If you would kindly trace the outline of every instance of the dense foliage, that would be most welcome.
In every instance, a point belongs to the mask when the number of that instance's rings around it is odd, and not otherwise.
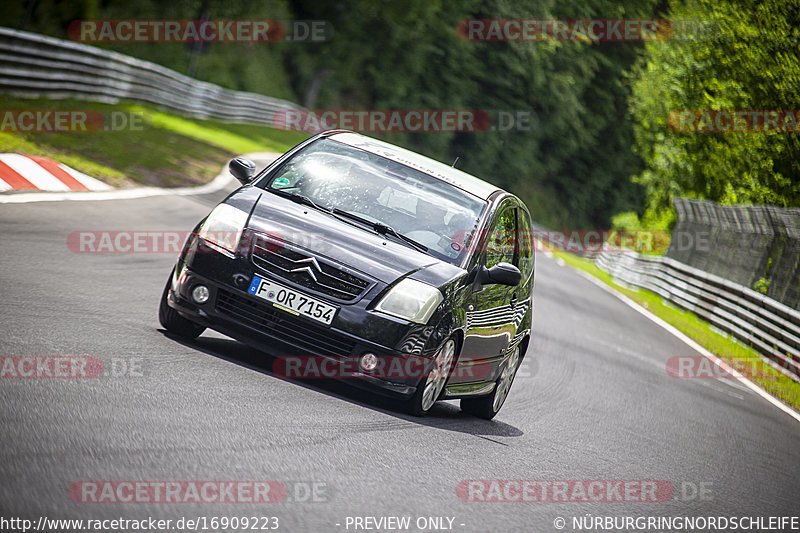
[[[387,137],[445,161],[460,157],[458,167],[522,194],[538,222],[553,226],[576,228],[606,226],[614,212],[639,208],[644,199],[640,188],[630,182],[630,176],[641,169],[641,160],[632,152],[633,134],[626,107],[630,91],[622,74],[633,65],[642,46],[638,43],[522,42],[477,42],[461,40],[454,29],[460,20],[473,18],[530,19],[567,18],[651,18],[654,2],[489,0],[380,2],[358,0],[321,7],[313,0],[296,0],[294,6],[298,17],[330,19],[337,30],[334,42],[318,49],[308,47],[289,57],[289,71],[295,73],[300,86],[325,68],[328,74],[315,107],[332,108],[409,109],[479,109],[491,111],[497,124],[497,112],[523,113],[531,116],[530,126],[479,133],[438,133],[392,134]]]
[[[64,37],[71,19],[102,19],[312,19],[329,21],[335,32],[331,40],[321,43],[206,43],[201,46],[169,43],[103,45],[229,87],[287,98],[315,109],[473,109],[489,111],[496,120],[499,112],[529,114],[531,127],[470,133],[386,133],[377,135],[448,162],[460,156],[458,167],[521,194],[541,224],[565,228],[607,227],[615,213],[633,212],[616,220],[634,226],[644,212],[647,224],[669,224],[671,196],[688,195],[732,203],[748,201],[800,206],[798,175],[800,142],[796,133],[689,133],[670,130],[666,118],[676,110],[711,109],[794,109],[800,92],[798,56],[800,7],[790,0],[687,0],[683,3],[652,0],[461,0],[356,0],[321,2],[317,0],[178,0],[169,2],[112,0],[73,2],[40,0],[8,7],[0,16],[1,24]],[[664,17],[692,22],[677,27],[671,39],[648,42],[474,42],[461,39],[455,29],[460,20],[473,18],[568,19],[639,19]]]
[[[646,44],[646,53],[635,71],[631,106],[639,151],[647,166],[634,179],[646,187],[648,199],[647,221],[652,224],[669,217],[670,198],[677,195],[709,199],[725,204],[760,203],[787,207],[800,205],[800,131],[730,131],[697,133],[673,130],[666,122],[671,112],[686,110],[756,110],[797,111],[800,92],[800,4],[790,0],[688,0],[683,4],[672,5],[670,17],[677,21],[675,35],[667,41]]]

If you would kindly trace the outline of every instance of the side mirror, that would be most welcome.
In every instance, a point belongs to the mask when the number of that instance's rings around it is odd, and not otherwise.
[[[505,262],[501,262],[488,269],[482,267],[481,277],[481,284],[497,284],[511,286],[518,286],[521,280],[521,272],[517,267]]]
[[[245,185],[251,182],[255,173],[255,163],[243,157],[238,157],[230,161],[229,166],[230,173],[240,182]]]

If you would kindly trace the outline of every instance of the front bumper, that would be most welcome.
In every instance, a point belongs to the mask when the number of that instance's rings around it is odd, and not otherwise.
[[[432,364],[431,353],[424,353],[421,347],[427,342],[426,328],[367,310],[364,302],[341,306],[332,324],[328,326],[303,317],[295,316],[275,308],[268,302],[247,292],[253,271],[244,274],[241,268],[225,268],[225,275],[220,275],[219,270],[209,270],[214,275],[206,275],[207,269],[202,274],[179,260],[173,276],[167,304],[188,319],[253,346],[278,358],[286,365],[289,360],[303,368],[320,368],[321,361],[328,361],[325,371],[289,375],[285,377],[337,379],[391,396],[407,398],[413,395],[422,377],[426,375]],[[378,356],[380,367],[372,372],[363,371],[355,363],[367,352]],[[199,304],[191,300],[191,292],[199,283],[209,288],[210,296],[207,302]],[[220,279],[232,279],[232,284],[220,283]],[[236,264],[236,259],[224,258],[227,262]]]

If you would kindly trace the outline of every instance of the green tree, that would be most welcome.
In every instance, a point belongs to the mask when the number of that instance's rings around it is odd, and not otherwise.
[[[633,73],[634,80],[630,108],[635,124],[636,147],[647,167],[633,178],[647,188],[647,220],[671,219],[671,198],[678,195],[710,199],[724,204],[761,203],[787,207],[800,205],[800,140],[797,133],[767,132],[732,132],[706,133],[674,131],[668,124],[669,113],[686,110],[796,110],[800,79],[800,5],[791,0],[737,1],[727,0],[689,0],[671,5],[670,18],[676,21],[674,37],[664,42],[647,43],[645,55]]]
[[[518,42],[470,42],[460,39],[455,30],[459,20],[474,18],[641,18],[653,16],[655,1],[610,2],[504,0],[445,2],[438,0],[408,0],[400,2],[378,2],[363,0],[321,5],[311,0],[294,0],[291,5],[297,17],[330,19],[336,31],[334,40],[325,46],[304,48],[288,58],[290,77],[299,95],[322,72],[328,72],[316,107],[387,109],[473,109],[531,113],[532,129],[470,133],[427,133],[382,135],[445,162],[461,156],[458,167],[520,194],[533,210],[536,220],[547,225],[576,227],[607,226],[613,213],[638,207],[644,202],[641,188],[628,179],[643,166],[638,156],[632,152],[633,132],[626,110],[630,88],[622,74],[632,66],[643,46],[637,43]]]

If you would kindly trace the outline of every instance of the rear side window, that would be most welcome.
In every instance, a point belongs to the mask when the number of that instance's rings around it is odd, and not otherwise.
[[[527,212],[522,208],[517,208],[519,227],[518,238],[519,242],[520,260],[518,266],[522,274],[522,278],[523,282],[527,280],[533,270],[534,264],[534,253],[532,227],[531,221]]]

